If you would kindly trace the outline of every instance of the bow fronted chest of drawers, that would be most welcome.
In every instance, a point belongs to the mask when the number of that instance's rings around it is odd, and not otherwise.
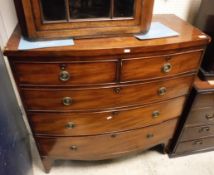
[[[153,20],[160,22],[178,32],[179,36],[167,38],[140,41],[132,36],[100,38],[75,40],[75,46],[49,48],[21,51],[17,49],[20,38],[20,34],[18,28],[14,33],[8,43],[5,53],[8,57],[13,74],[25,108],[32,131],[38,147],[39,152],[47,172],[50,170],[53,161],[57,159],[86,160],[97,160],[114,158],[130,152],[138,152],[160,144],[167,148],[174,134],[187,97],[191,89],[203,55],[204,50],[209,41],[208,37],[192,26],[173,15],[156,15]]]

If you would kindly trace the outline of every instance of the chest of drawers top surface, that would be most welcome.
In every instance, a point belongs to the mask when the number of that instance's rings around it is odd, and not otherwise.
[[[185,22],[179,18],[173,15],[154,15],[153,22],[160,22],[165,25],[179,33],[179,36],[175,37],[164,38],[152,40],[147,40],[141,41],[132,36],[122,37],[103,38],[85,39],[75,40],[75,46],[60,47],[39,49],[24,51],[18,50],[18,46],[20,39],[20,32],[18,29],[14,32],[9,41],[5,49],[4,54],[8,56],[29,56],[33,57],[44,56],[82,56],[87,58],[92,56],[109,55],[113,56],[118,55],[122,56],[127,57],[131,54],[147,53],[152,52],[159,52],[168,50],[183,49],[191,47],[203,46],[209,42],[210,38],[196,28]],[[124,54],[124,48],[125,49],[131,49],[125,52],[129,52]]]

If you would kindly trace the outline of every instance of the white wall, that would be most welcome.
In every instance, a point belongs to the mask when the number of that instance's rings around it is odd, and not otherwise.
[[[7,41],[14,29],[17,23],[17,19],[14,5],[13,0],[0,0],[0,45],[2,49],[6,44]]]
[[[201,0],[155,0],[154,13],[157,14],[175,14],[183,19],[188,21],[191,22],[193,21],[199,7],[201,2]]]

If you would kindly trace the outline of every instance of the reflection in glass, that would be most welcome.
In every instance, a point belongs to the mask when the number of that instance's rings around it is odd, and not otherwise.
[[[106,17],[110,18],[110,0],[70,0],[70,15],[71,19],[77,19],[94,18],[99,18]]]
[[[134,0],[114,0],[114,17],[133,17],[134,15]]]
[[[66,19],[66,8],[65,1],[63,0],[41,0],[41,4],[43,13],[43,17],[45,21],[49,21],[64,20]]]

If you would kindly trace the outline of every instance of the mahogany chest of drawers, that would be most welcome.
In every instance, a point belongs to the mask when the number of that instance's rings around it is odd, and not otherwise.
[[[204,50],[209,41],[208,37],[195,28],[173,15],[156,15],[152,21],[158,21],[177,31],[180,35],[176,37],[140,41],[132,36],[75,40],[75,46],[50,48],[21,51],[17,49],[20,38],[18,28],[14,33],[8,43],[5,53],[9,60],[15,80],[21,96],[36,143],[46,171],[49,171],[54,160],[59,159],[84,160],[97,160],[114,158],[127,153],[141,151],[162,143],[164,149],[168,148],[177,126],[186,98],[190,91],[201,61]]]
[[[200,152],[212,150],[214,149],[214,85],[210,85],[207,81],[202,81],[198,78],[194,83],[194,87],[191,93],[186,106],[182,117],[184,117],[184,124],[182,124],[181,130],[178,135],[177,140],[174,144],[173,150],[171,154],[172,157],[190,154]]]

